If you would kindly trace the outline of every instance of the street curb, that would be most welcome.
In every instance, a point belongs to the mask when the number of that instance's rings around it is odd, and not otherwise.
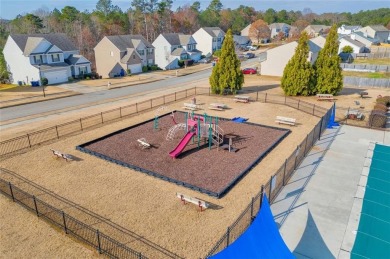
[[[66,96],[62,96],[49,99],[43,100],[39,100],[23,103],[11,105],[4,106],[0,107],[0,110],[6,108],[14,107],[24,105],[33,103],[37,103],[45,101],[54,100],[64,98],[75,96],[82,95],[82,93],[79,93],[75,94]]]

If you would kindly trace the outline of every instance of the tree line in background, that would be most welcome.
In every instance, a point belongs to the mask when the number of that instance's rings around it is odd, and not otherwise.
[[[346,13],[328,13],[317,15],[307,8],[302,11],[290,11],[269,9],[265,11],[257,11],[252,7],[242,5],[235,9],[224,8],[220,0],[212,0],[206,8],[202,9],[200,2],[196,1],[189,5],[180,6],[176,10],[172,10],[173,0],[129,0],[129,10],[124,11],[109,0],[99,0],[94,11],[81,11],[72,6],[66,6],[60,10],[56,9],[50,11],[42,9],[23,15],[18,15],[15,19],[8,21],[2,20],[0,26],[0,49],[2,49],[9,34],[56,33],[65,33],[75,44],[80,49],[80,53],[90,60],[94,65],[94,56],[93,49],[104,36],[126,34],[142,34],[150,43],[161,33],[178,32],[186,34],[192,34],[201,27],[210,26],[220,27],[224,31],[231,29],[233,34],[237,34],[249,24],[260,19],[269,24],[277,22],[293,25],[301,30],[310,24],[322,24],[326,25],[337,24],[351,24],[355,25],[382,24],[390,28],[390,8],[385,8],[369,11],[362,11],[356,14]],[[257,8],[261,8],[260,4]]]

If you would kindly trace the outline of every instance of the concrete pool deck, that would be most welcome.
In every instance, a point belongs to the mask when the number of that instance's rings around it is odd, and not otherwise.
[[[297,258],[350,258],[350,252],[353,246],[360,215],[366,175],[367,175],[366,157],[375,142],[390,145],[390,132],[374,130],[343,125],[333,129],[327,129],[317,142],[289,181],[277,197],[271,207],[275,221],[279,226],[279,230],[286,244]]]

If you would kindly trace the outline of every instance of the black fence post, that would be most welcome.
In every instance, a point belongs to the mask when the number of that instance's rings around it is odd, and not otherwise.
[[[349,112],[350,108],[348,108],[346,118],[346,125],[348,125]]]
[[[321,137],[322,127],[324,117],[322,117],[321,120],[319,134],[318,139],[319,141]]]
[[[122,118],[122,110],[121,106],[119,110],[120,112],[120,118]]]
[[[136,103],[136,113],[138,113],[138,103]]]
[[[66,222],[66,219],[64,211],[62,211],[63,220],[64,228],[65,233],[68,234]]]
[[[82,119],[80,117],[80,125],[82,132],[83,130]]]
[[[271,201],[272,189],[272,184],[273,176],[270,177],[269,193],[269,201]]]
[[[103,118],[103,112],[101,112],[101,117],[102,125],[104,123]]]
[[[258,101],[258,90],[256,93],[256,101]]]
[[[138,258],[141,259],[142,257],[142,255],[140,251],[138,254]]]
[[[27,134],[27,136],[30,149],[31,147],[31,143],[29,134]]]
[[[102,253],[101,248],[101,244],[100,239],[99,230],[96,230],[97,237],[98,247],[99,254],[101,254]]]
[[[315,103],[313,106],[313,116],[315,113]]]
[[[176,96],[177,92],[175,92],[175,102],[176,100]]]
[[[227,236],[226,241],[227,239],[226,243],[226,247],[228,247],[230,242],[230,230],[231,232],[230,227],[227,228],[227,233],[226,234]]]
[[[9,186],[11,195],[13,201],[15,202],[15,199],[13,193],[12,186],[11,182],[9,182]]]
[[[165,95],[163,95],[163,102],[165,105]]]
[[[150,109],[152,109],[153,105],[153,99],[150,99]]]
[[[188,96],[188,89],[185,90],[186,95],[186,99]]]
[[[195,96],[197,93],[197,89],[198,88],[194,87],[195,92]]]
[[[57,137],[57,139],[59,139],[58,126],[57,125],[55,126]]]
[[[36,213],[36,214],[39,218],[39,214],[37,205],[35,196],[33,194],[33,200]]]
[[[253,220],[253,216],[254,217],[253,215],[254,203],[254,197],[252,197],[251,202],[251,220]]]
[[[313,133],[312,146],[314,146],[315,142],[315,129],[314,127]]]
[[[283,180],[283,186],[285,186],[285,176],[286,170],[287,160],[286,158],[284,165]]]
[[[304,155],[306,155],[307,147],[307,141],[309,133],[308,135],[307,133],[307,136],[305,140],[305,144]]]
[[[267,93],[265,93],[265,104],[267,101]]]
[[[297,156],[298,148],[300,147],[297,146],[295,153],[295,158],[294,167],[294,171],[296,169],[297,161]]]
[[[261,188],[260,194],[260,198],[259,211],[261,210],[263,198],[264,190],[264,185],[262,185]]]

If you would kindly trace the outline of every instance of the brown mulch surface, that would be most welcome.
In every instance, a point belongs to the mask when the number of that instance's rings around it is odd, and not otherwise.
[[[110,134],[81,146],[87,149],[132,166],[146,170],[165,180],[199,190],[210,195],[219,197],[224,194],[226,190],[233,186],[237,180],[250,170],[252,164],[259,161],[269,152],[288,134],[289,130],[259,125],[233,122],[229,120],[219,120],[218,126],[222,128],[225,134],[233,136],[233,145],[237,152],[230,152],[219,149],[214,145],[209,149],[207,138],[200,138],[199,149],[196,136],[192,142],[191,140],[177,159],[172,159],[169,154],[185,135],[185,131],[179,131],[171,141],[165,140],[169,130],[174,124],[169,114],[159,119],[159,129],[155,130],[153,120]],[[175,120],[179,123],[185,123],[184,113],[175,112]],[[149,148],[142,148],[137,140],[143,138],[153,147]],[[129,173],[133,173],[129,168]]]

